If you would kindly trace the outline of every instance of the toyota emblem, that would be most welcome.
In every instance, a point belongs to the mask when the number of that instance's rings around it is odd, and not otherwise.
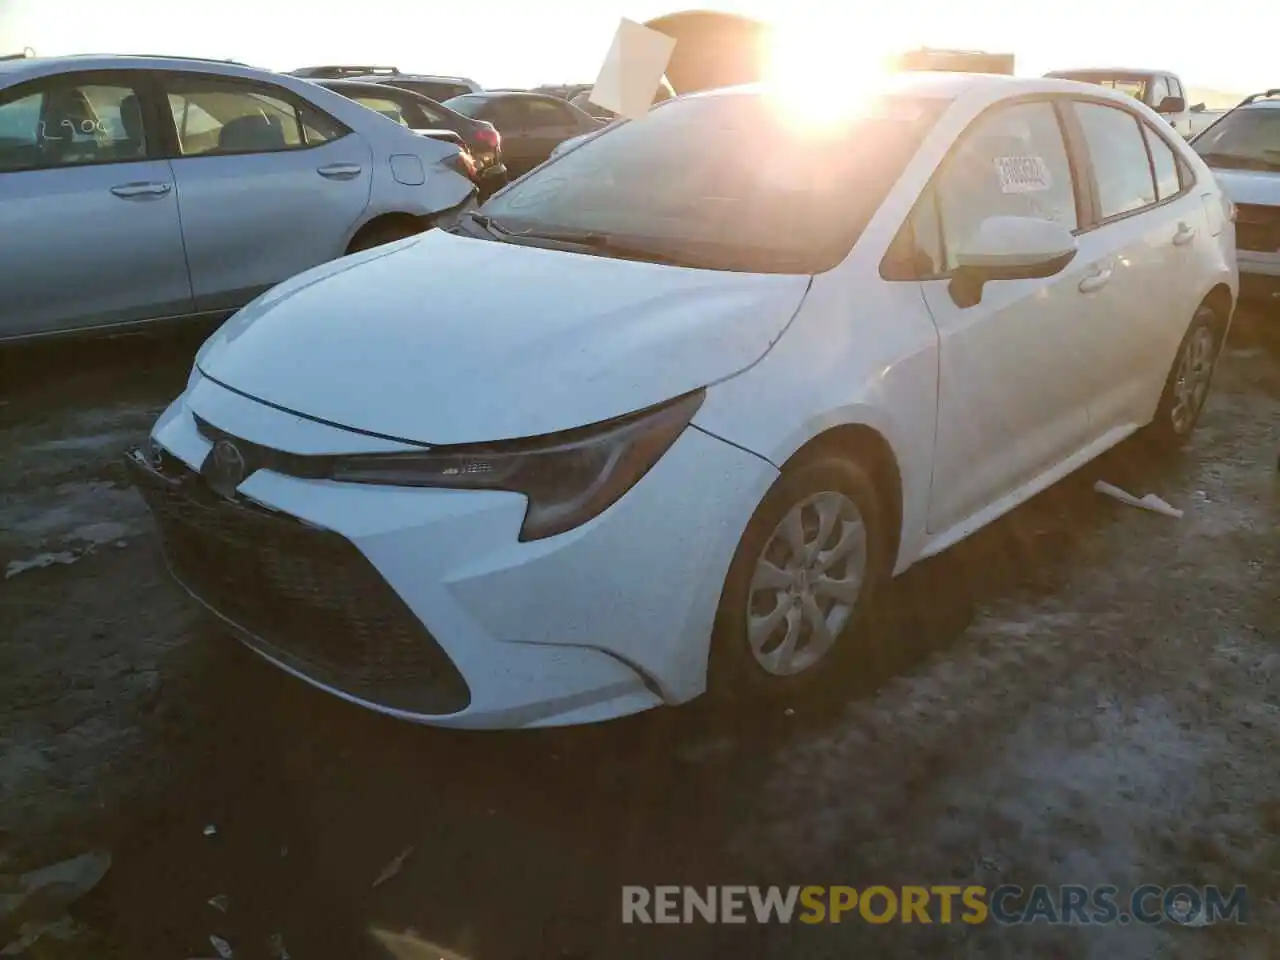
[[[214,444],[202,471],[208,484],[212,490],[221,496],[230,499],[235,495],[237,489],[246,477],[246,459],[236,444],[227,439],[219,439]]]

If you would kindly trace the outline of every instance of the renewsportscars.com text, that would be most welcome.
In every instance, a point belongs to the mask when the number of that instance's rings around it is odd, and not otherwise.
[[[871,924],[1024,924],[1041,922],[1053,925],[1161,924],[1204,925],[1221,922],[1246,923],[1247,888],[1141,885],[1124,894],[1116,886],[1036,886],[1025,889],[1011,884],[995,887],[947,885],[855,888],[850,886],[718,886],[714,887],[662,886],[623,886],[622,891],[622,922],[629,924],[755,923],[762,924],[865,922]]]

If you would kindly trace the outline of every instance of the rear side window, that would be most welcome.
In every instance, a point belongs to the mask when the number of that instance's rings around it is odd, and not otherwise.
[[[180,155],[188,156],[277,152],[303,148],[334,139],[345,132],[337,122],[313,108],[295,106],[284,91],[264,84],[248,83],[216,77],[177,76],[165,78],[169,106],[177,135]]]
[[[1082,129],[1095,174],[1101,218],[1108,219],[1138,210],[1155,203],[1157,193],[1139,119],[1126,110],[1102,104],[1076,101],[1070,104]]]
[[[1143,132],[1146,137],[1156,181],[1156,191],[1158,199],[1162,201],[1175,196],[1182,190],[1178,159],[1172,147],[1147,124],[1143,123]]]
[[[935,184],[945,250],[945,268],[954,269],[954,251],[974,234],[983,220],[993,216],[1020,216],[1052,220],[1074,231],[1078,225],[1075,191],[1065,144],[1053,105],[1047,102],[1033,102],[998,108],[982,116],[968,129],[945,162]]]
[[[143,160],[149,155],[146,133],[138,92],[128,84],[82,82],[64,76],[53,78],[14,98],[0,101],[0,172]]]

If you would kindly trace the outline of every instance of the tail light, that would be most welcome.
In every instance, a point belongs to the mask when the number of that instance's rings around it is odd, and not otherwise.
[[[475,139],[486,146],[495,150],[500,147],[501,138],[498,130],[490,125],[479,126],[475,131]]]
[[[455,154],[445,158],[442,163],[471,180],[475,180],[476,174],[476,164],[470,153],[464,150],[460,150]]]

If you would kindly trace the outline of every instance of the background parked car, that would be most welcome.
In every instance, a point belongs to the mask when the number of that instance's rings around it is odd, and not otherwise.
[[[547,160],[556,146],[564,140],[598,129],[602,124],[587,113],[557,97],[528,93],[507,93],[486,92],[457,97],[445,102],[444,106],[470,117],[492,123],[501,135],[505,163],[511,179],[517,178]]]
[[[390,84],[373,83],[366,80],[337,79],[315,81],[320,85],[335,91],[416,131],[448,130],[454,132],[475,163],[476,181],[483,198],[507,182],[507,170],[503,163],[501,137],[493,124],[462,115],[425,96]]]
[[[1127,93],[1157,112],[1184,137],[1192,136],[1190,112],[1185,88],[1178,76],[1168,71],[1116,68],[1112,69],[1087,69],[1056,71],[1046,74],[1046,77],[1072,80],[1100,85]]]
[[[311,82],[223,62],[147,57],[92,56],[5,61],[0,70],[0,338],[15,338],[231,312],[284,279],[327,260],[419,231],[475,193],[456,147],[421,136]]]
[[[1242,295],[1280,302],[1280,92],[1279,88],[1254,95],[1223,115],[1192,141],[1193,148],[1212,169],[1219,184],[1236,205],[1236,238]]]
[[[461,77],[395,73],[379,74],[359,77],[414,92],[438,102],[443,102],[451,98],[462,95],[481,92],[484,88],[473,80]]]

